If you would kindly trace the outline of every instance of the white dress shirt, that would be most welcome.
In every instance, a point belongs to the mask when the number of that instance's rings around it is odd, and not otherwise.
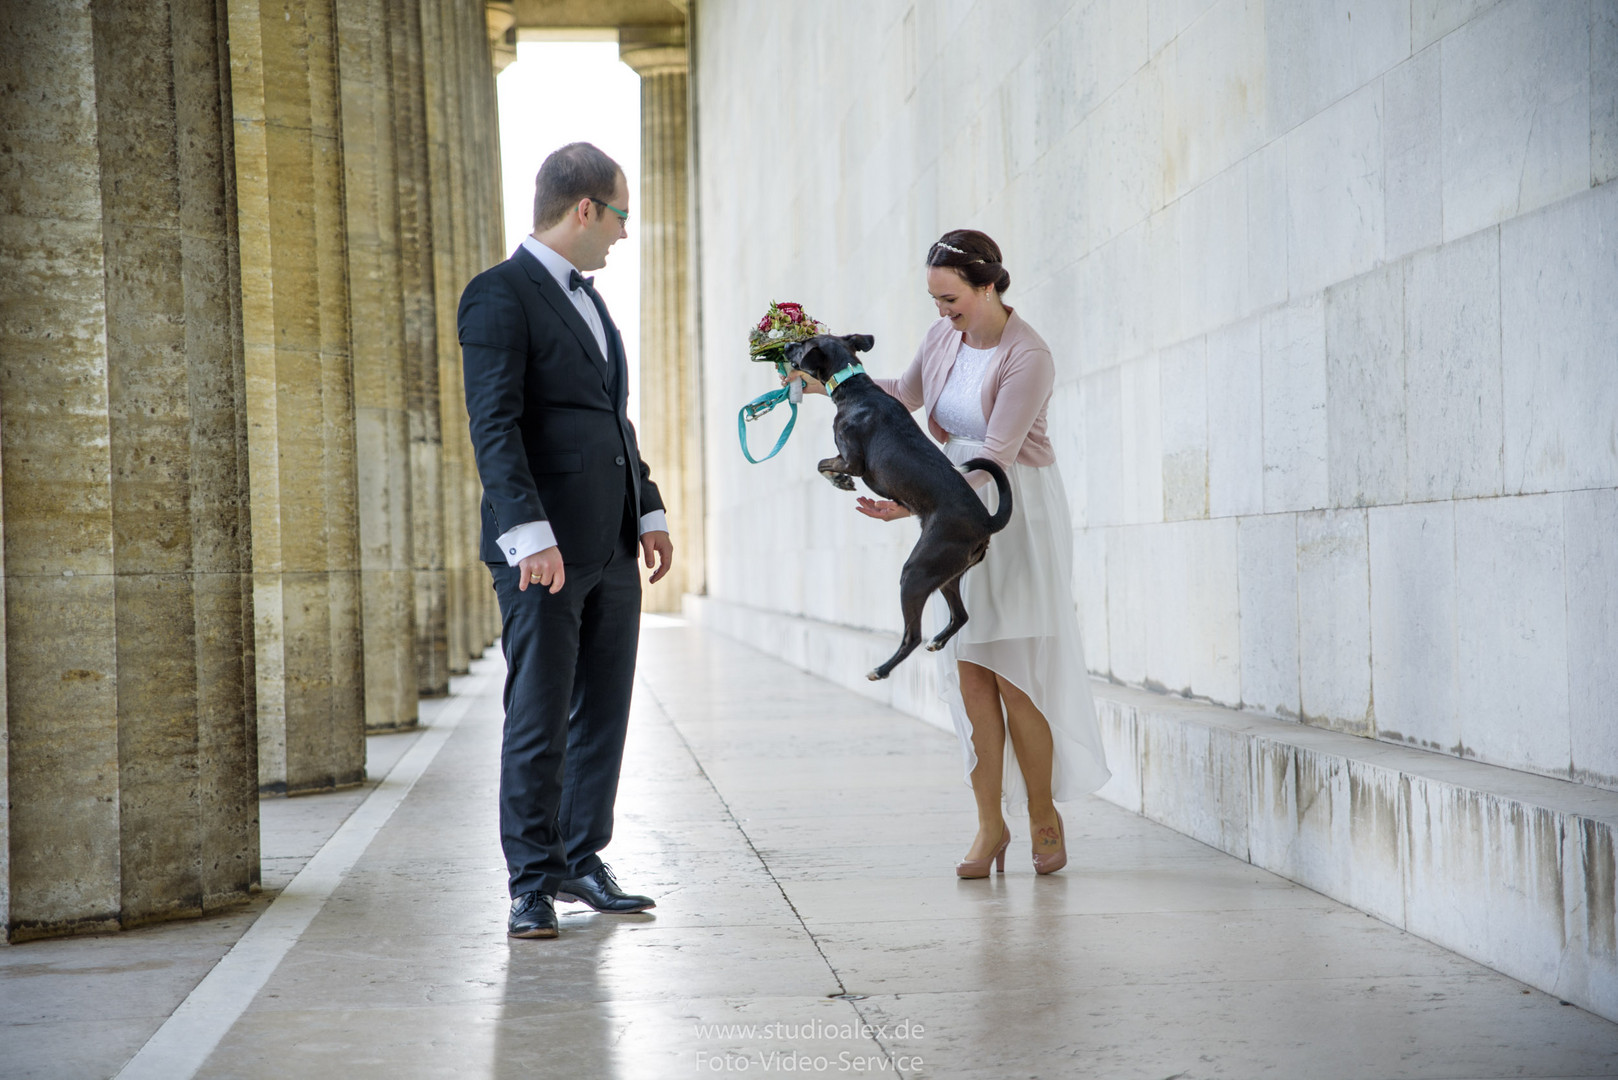
[[[549,271],[590,329],[604,359],[610,357],[605,329],[598,310],[585,289],[570,289],[571,275],[576,269],[570,261],[530,235],[524,238],[521,245]],[[557,545],[554,533],[549,520],[521,523],[499,536],[498,542],[509,566],[516,566],[523,558]],[[639,524],[639,533],[668,530],[665,511],[654,510],[642,515]]]

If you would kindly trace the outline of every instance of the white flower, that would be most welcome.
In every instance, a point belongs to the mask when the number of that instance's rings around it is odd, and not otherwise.
[[[783,331],[779,329],[771,330],[768,336],[772,339],[779,339],[782,335]]]

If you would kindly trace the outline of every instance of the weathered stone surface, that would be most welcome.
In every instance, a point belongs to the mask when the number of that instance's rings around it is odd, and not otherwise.
[[[128,4],[13,5],[0,38],[0,63],[12,81],[0,111],[0,131],[22,170],[0,217],[0,310],[6,311],[0,370],[5,542],[5,813],[0,815],[1,917],[8,940],[116,927],[210,910],[243,900],[258,879],[250,624],[248,620],[245,437],[239,322],[235,308],[233,199],[219,11],[208,0],[185,0],[154,11]]]
[[[1607,301],[1618,287],[1618,185],[1608,184],[1544,211],[1509,222],[1500,229],[1500,330],[1505,439],[1504,486],[1508,493],[1618,486],[1618,372],[1613,343],[1618,340],[1618,308]]]
[[[1406,265],[1405,295],[1407,495],[1414,500],[1461,498],[1499,494],[1502,490],[1503,410],[1500,370],[1499,241],[1493,229],[1416,256]]]
[[[1238,520],[1239,614],[1242,704],[1246,707],[1295,718],[1299,716],[1299,682],[1298,535],[1296,514],[1244,517]]]
[[[1198,338],[1160,355],[1160,376],[1162,458],[1163,518],[1170,521],[1207,517],[1208,513],[1208,446],[1209,440],[1207,362],[1204,339]]]
[[[1270,513],[1320,508],[1329,505],[1328,475],[1327,377],[1325,357],[1324,305],[1319,295],[1268,313],[1261,324],[1263,409],[1264,511]]]
[[[1291,295],[1297,298],[1369,270],[1381,256],[1384,247],[1383,98],[1381,87],[1373,82],[1294,129],[1286,138],[1289,280]]]
[[[1459,674],[1463,753],[1485,761],[1548,774],[1567,776],[1570,739],[1567,578],[1564,571],[1565,541],[1564,498],[1562,494],[1461,501],[1455,505]]]
[[[242,3],[230,7],[231,56],[252,484],[261,786],[271,791],[302,791],[359,781],[364,772],[364,697],[353,394],[337,76],[331,8],[321,0],[289,7]]]
[[[1325,295],[1327,391],[1328,477],[1330,504],[1339,507],[1398,503],[1405,498],[1405,325],[1403,275],[1399,267],[1391,265],[1327,290]]]
[[[1409,0],[1376,0],[1370,3],[1351,3],[1347,0],[1324,0],[1320,2],[1264,5],[1264,37],[1268,48],[1266,90],[1271,135],[1278,135],[1291,130],[1330,105],[1366,85],[1410,55],[1411,23]]]
[[[1260,514],[1264,508],[1263,392],[1259,320],[1249,319],[1208,335],[1206,342],[1208,427],[1208,513],[1214,517]]]
[[[1618,666],[1611,662],[1618,653],[1618,490],[1568,492],[1564,497],[1568,618],[1568,659],[1572,778],[1618,789]]]
[[[1391,260],[1439,242],[1442,232],[1442,148],[1440,121],[1440,49],[1428,47],[1387,73],[1382,82],[1384,98],[1383,135],[1384,171],[1384,257]]]
[[[407,727],[416,723],[416,639],[406,382],[408,378],[400,259],[398,155],[391,49],[383,0],[336,0],[339,51],[344,211],[352,340],[366,726],[369,731]]]
[[[1301,715],[1308,722],[1367,736],[1376,732],[1370,697],[1370,583],[1366,515],[1364,510],[1350,509],[1307,513],[1298,515],[1298,592],[1300,693]]]
[[[1505,0],[1455,29],[1441,44],[1443,144],[1446,148],[1443,175],[1443,238],[1454,239],[1547,205],[1589,187],[1591,174],[1590,9],[1586,3],[1546,3],[1539,0]]]
[[[1371,509],[1369,516],[1372,687],[1378,737],[1447,753],[1461,753],[1457,642],[1457,591],[1453,503],[1443,502]]]

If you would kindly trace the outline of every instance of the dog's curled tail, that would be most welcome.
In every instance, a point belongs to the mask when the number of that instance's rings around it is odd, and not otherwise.
[[[993,477],[997,485],[999,494],[997,511],[990,518],[989,529],[992,534],[1001,530],[1008,524],[1012,511],[1012,495],[1007,475],[995,461],[985,458],[974,458],[963,463],[959,468],[964,472],[979,470],[987,472]]]

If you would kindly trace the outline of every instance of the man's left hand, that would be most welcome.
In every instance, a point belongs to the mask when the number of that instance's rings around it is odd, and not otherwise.
[[[673,550],[670,534],[666,531],[656,530],[643,533],[640,538],[645,565],[653,571],[647,584],[654,584],[667,574],[672,562]]]

